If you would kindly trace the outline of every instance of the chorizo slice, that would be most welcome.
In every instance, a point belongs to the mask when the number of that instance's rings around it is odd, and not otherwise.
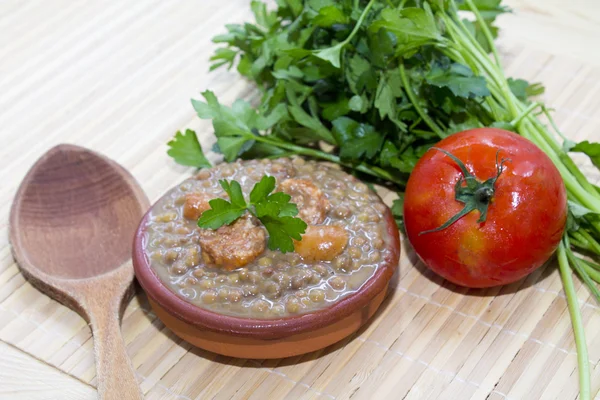
[[[202,257],[206,264],[219,266],[227,270],[231,270],[236,269],[248,264],[252,261],[265,250],[266,242],[266,232],[255,217],[247,214],[236,220],[233,224],[220,227],[216,230],[202,229],[199,236],[199,242],[202,252]]]
[[[308,180],[304,179],[287,179],[279,184],[278,190],[290,195],[291,197],[291,202],[297,205],[299,212],[298,217],[305,221],[308,225],[315,224],[320,224],[325,220],[326,214],[329,208],[329,203],[323,192],[315,184]]]

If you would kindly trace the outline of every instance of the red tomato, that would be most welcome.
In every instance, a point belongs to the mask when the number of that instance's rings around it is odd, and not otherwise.
[[[480,190],[476,196],[484,203],[489,199],[486,222],[478,222],[482,213],[477,209],[468,213],[444,229],[426,233],[440,227],[463,209],[466,204],[455,199],[455,184],[465,176],[457,162],[440,150],[430,149],[419,161],[413,171],[407,184],[404,202],[404,223],[409,240],[424,263],[434,271],[455,284],[476,288],[507,284],[520,279],[541,266],[556,250],[565,229],[567,213],[567,199],[565,186],[557,169],[545,153],[527,139],[507,131],[491,128],[480,128],[455,134],[439,142],[435,147],[445,150],[459,159],[470,173],[480,182],[496,177],[492,192]],[[498,176],[497,162],[501,159],[509,159],[502,163],[502,170]],[[463,191],[466,184],[463,180],[460,185]]]

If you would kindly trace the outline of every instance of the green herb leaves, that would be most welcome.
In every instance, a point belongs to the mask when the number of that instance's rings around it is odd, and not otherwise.
[[[217,229],[224,225],[229,225],[248,211],[261,221],[269,233],[268,247],[272,250],[279,250],[284,253],[294,251],[293,239],[301,241],[301,236],[305,231],[307,226],[305,222],[299,218],[294,218],[298,213],[297,205],[290,203],[291,197],[287,194],[280,192],[272,193],[276,184],[275,178],[271,176],[264,176],[254,187],[250,194],[248,203],[244,198],[240,184],[236,181],[219,181],[222,188],[228,194],[230,201],[222,199],[215,199],[208,201],[211,208],[203,213],[198,221],[198,226],[205,229]]]
[[[424,45],[443,39],[435,20],[431,9],[428,3],[424,1],[423,8],[418,8],[412,7],[399,10],[392,8],[384,8],[380,15],[380,19],[376,20],[369,28],[371,32],[377,32],[382,28],[395,35],[398,48],[395,52],[400,53],[419,48]]]
[[[317,26],[327,28],[325,27],[330,27],[336,24],[345,24],[349,22],[349,18],[342,9],[334,5],[330,5],[321,8],[318,15],[314,18],[313,23]]]
[[[206,91],[201,94],[207,102],[192,99],[192,105],[201,119],[212,119],[213,126],[217,140],[216,149],[224,155],[226,161],[231,162],[240,156],[254,145],[258,130],[268,130],[275,124],[287,118],[287,111],[284,105],[277,106],[267,115],[257,113],[248,103],[242,100],[237,100],[231,108],[221,105],[212,91]]]
[[[268,13],[260,1],[251,2],[257,24],[227,25],[228,33],[216,37],[213,41],[227,45],[215,54],[213,66],[229,66],[232,60],[238,60],[238,72],[256,82],[263,95],[258,106],[253,110],[248,103],[238,100],[230,108],[220,105],[212,92],[202,93],[206,101],[193,100],[193,104],[200,118],[212,119],[217,144],[214,149],[222,153],[227,161],[243,158],[270,157],[293,154],[314,157],[353,166],[363,173],[402,184],[407,178],[419,154],[450,133],[466,127],[485,126],[494,123],[494,113],[486,105],[485,99],[491,96],[486,79],[470,67],[478,64],[472,60],[453,62],[450,56],[457,51],[444,29],[445,22],[441,17],[451,6],[443,2],[410,2],[319,0],[296,1],[280,0],[277,10]],[[505,9],[489,1],[486,17],[492,19]],[[333,146],[331,150],[321,151],[323,143]],[[518,85],[519,94],[526,89]],[[402,77],[399,66],[406,72]]]
[[[198,221],[198,226],[207,229],[217,229],[224,225],[229,225],[246,212],[248,206],[243,195],[240,184],[236,181],[229,182],[221,179],[219,182],[224,191],[228,194],[230,201],[219,198],[210,200],[209,204],[211,208],[203,213]]]
[[[340,163],[372,176],[402,185],[420,155],[442,137],[460,129],[491,125],[498,117],[485,100],[491,97],[486,78],[474,68],[481,64],[472,59],[453,61],[452,56],[461,50],[446,30],[444,16],[452,6],[446,2],[405,2],[377,0],[350,1],[342,0],[279,0],[276,10],[269,11],[261,1],[252,1],[251,6],[257,22],[226,26],[227,32],[214,38],[214,42],[224,45],[213,55],[211,68],[236,66],[242,75],[255,82],[262,95],[256,108],[239,99],[230,108],[220,104],[213,92],[205,91],[200,100],[191,100],[200,119],[211,119],[217,144],[212,148],[230,162],[238,158],[274,157],[295,154]],[[483,6],[490,21],[504,9],[494,0],[485,0]],[[515,81],[510,85],[518,97],[529,95],[532,88],[522,81]],[[502,115],[508,122],[514,118]]]
[[[593,164],[600,169],[600,143],[585,141],[583,141],[570,148],[570,152],[579,152],[588,155]]]
[[[332,122],[334,129],[333,134],[340,146],[340,157],[344,160],[358,160],[364,157],[369,158],[373,158],[379,151],[383,142],[383,136],[375,131],[374,127],[370,125],[360,123],[347,117],[340,117]]]
[[[275,217],[271,215],[266,215],[259,218],[269,233],[269,238],[268,247],[272,250],[279,250],[284,253],[294,251],[293,239],[297,240],[301,240],[301,236],[305,231],[307,226],[305,222],[298,218],[287,216],[281,216]]]
[[[169,149],[166,153],[174,158],[176,162],[182,165],[200,168],[210,168],[211,166],[210,162],[206,159],[201,146],[194,131],[188,129],[183,135],[179,130],[172,140],[168,142]]]
[[[211,208],[203,213],[198,221],[198,226],[205,229],[217,229],[222,226],[230,224],[243,215],[246,211],[246,207],[240,207],[223,199],[215,199],[208,201]]]
[[[460,64],[454,63],[445,69],[438,65],[434,66],[425,77],[426,81],[431,85],[439,87],[447,87],[457,97],[469,98],[489,96],[490,93],[485,80],[482,76],[474,76],[473,72],[467,67]]]

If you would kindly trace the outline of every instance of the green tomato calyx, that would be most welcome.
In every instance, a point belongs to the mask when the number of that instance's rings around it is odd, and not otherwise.
[[[464,204],[463,209],[437,228],[420,232],[419,235],[421,235],[434,232],[444,230],[464,216],[474,210],[479,210],[480,216],[477,222],[482,223],[486,221],[488,209],[495,193],[495,185],[497,180],[503,171],[503,164],[511,160],[504,158],[498,161],[500,150],[496,152],[496,164],[497,172],[495,176],[485,181],[480,181],[470,173],[462,161],[452,154],[440,148],[433,147],[431,148],[443,153],[452,159],[461,169],[462,175],[455,185],[455,200]]]

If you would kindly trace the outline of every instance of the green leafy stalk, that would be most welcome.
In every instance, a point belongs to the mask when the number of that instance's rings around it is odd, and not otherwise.
[[[343,41],[334,46],[324,49],[318,50],[313,52],[314,55],[322,59],[330,62],[335,68],[340,68],[340,62],[341,54],[343,49],[354,37],[358,32],[367,14],[375,2],[375,0],[370,0],[369,2],[361,14],[358,20],[349,36]]]
[[[576,240],[585,245],[585,249],[596,254],[596,255],[600,255],[600,243],[593,238],[590,233],[584,230],[579,230],[571,233]]]
[[[589,261],[577,257],[577,261],[579,264],[585,271],[589,276],[592,279],[597,283],[600,283],[600,270],[596,267],[600,267],[600,265],[594,263],[590,263]],[[595,285],[592,286],[595,287]]]
[[[408,97],[412,103],[416,111],[422,119],[428,126],[432,131],[436,133],[439,138],[444,138],[448,135],[437,125],[437,123],[431,119],[425,111],[420,105],[416,95],[413,90],[410,84],[406,75],[405,68],[404,64],[400,64],[399,67],[400,76],[405,90]]]
[[[586,265],[593,269],[597,271],[600,271],[600,264],[595,263],[589,260],[582,259],[580,258]]]
[[[572,323],[577,351],[579,374],[580,400],[591,400],[591,389],[589,363],[589,359],[586,339],[583,322],[576,291],[571,273],[567,256],[567,246],[562,241],[558,249],[558,259],[559,269],[565,292],[569,311]]]
[[[570,248],[569,240],[567,234],[563,239],[565,246],[567,257],[572,267],[580,277],[590,290],[595,299],[600,303],[600,291],[595,284],[592,279],[590,275],[587,271],[587,265],[579,260],[574,254]]]

